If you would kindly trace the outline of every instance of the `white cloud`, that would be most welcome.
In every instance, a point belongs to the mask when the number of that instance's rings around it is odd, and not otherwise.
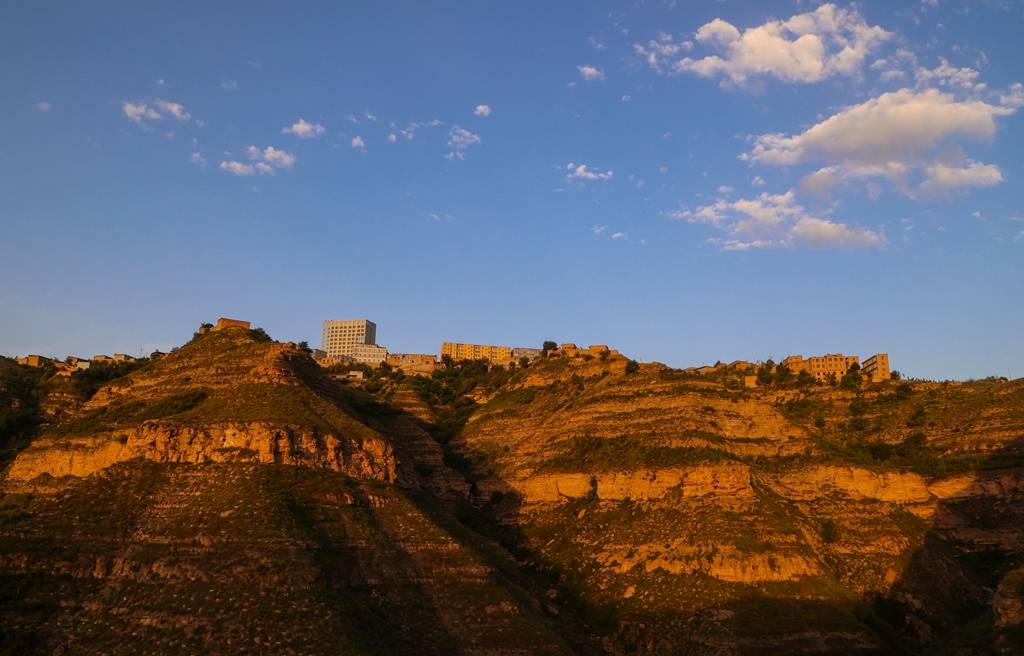
[[[915,78],[919,86],[941,85],[959,88],[969,91],[983,91],[987,84],[977,81],[980,74],[977,70],[967,67],[958,68],[951,66],[945,58],[940,58],[940,65],[933,69],[918,67],[915,71]]]
[[[568,171],[565,177],[566,181],[571,182],[600,181],[606,181],[611,179],[614,175],[613,171],[602,172],[596,169],[591,171],[587,165],[570,162],[563,167]]]
[[[616,232],[611,234],[611,239],[616,240],[620,240],[626,238],[626,233],[622,232]]]
[[[727,195],[733,192],[734,188],[730,186],[726,185],[720,185],[717,190],[719,194]]]
[[[751,184],[756,187],[763,187],[766,183],[765,179],[759,175],[757,175],[751,180]]]
[[[583,65],[579,66],[576,66],[582,78],[586,81],[602,81],[606,79],[605,73],[598,67],[587,65]]]
[[[164,117],[155,109],[142,102],[136,103],[125,101],[122,104],[122,112],[128,119],[140,125],[145,120],[159,120]]]
[[[795,15],[785,21],[771,20],[761,25],[742,30],[718,17],[702,26],[695,35],[696,41],[719,52],[699,59],[672,59],[686,48],[684,44],[650,42],[647,46],[633,46],[636,52],[645,56],[650,66],[657,71],[669,74],[691,72],[704,77],[720,77],[737,86],[746,86],[754,77],[772,77],[786,82],[815,83],[836,75],[852,76],[859,73],[866,57],[893,35],[879,26],[869,26],[856,9],[841,9],[832,4],[824,4],[812,12]]]
[[[675,42],[672,36],[661,32],[657,38],[649,41],[646,45],[640,44],[634,44],[633,49],[636,54],[642,57],[651,68],[660,73],[666,73],[672,65],[675,58],[682,53],[691,51],[694,46],[692,41]]]
[[[492,111],[490,106],[485,104],[480,104],[475,107],[473,114],[477,116],[488,117],[491,115]]]
[[[387,137],[387,141],[390,143],[394,143],[397,141],[397,137],[395,133],[390,133]]]
[[[181,104],[159,99],[155,99],[154,103],[162,112],[172,116],[179,121],[186,121],[192,117]]]
[[[1003,181],[1003,175],[998,166],[968,160],[963,166],[952,166],[942,163],[933,164],[926,167],[925,172],[926,180],[918,187],[921,193],[932,195],[942,195],[966,187],[987,187],[997,185]]]
[[[192,117],[185,109],[183,105],[160,99],[156,99],[152,103],[124,101],[122,105],[122,113],[130,120],[140,125],[147,121],[158,121],[170,116],[179,121],[187,121]]]
[[[291,169],[297,160],[297,156],[282,150],[276,149],[270,145],[261,150],[255,146],[249,146],[246,151],[250,159],[257,161],[256,170],[264,174],[272,174],[274,169]]]
[[[591,228],[591,232],[595,235],[599,235],[603,233],[608,229],[608,225],[598,225]]]
[[[623,103],[630,103],[632,99],[630,95],[626,94],[628,95],[625,95],[621,96],[620,101]]]
[[[368,110],[364,110],[364,117],[368,120],[372,122],[377,122],[378,118],[377,116]]]
[[[361,150],[365,152],[366,148],[366,144],[361,136],[354,136],[351,141],[351,147],[357,149]]]
[[[588,37],[588,41],[592,47],[596,50],[605,50],[606,48],[605,44],[601,40],[594,36]]]
[[[465,150],[474,145],[481,143],[481,138],[477,135],[466,129],[456,125],[450,130],[448,138],[448,146],[454,149],[445,155],[446,158],[454,160],[463,160],[465,157]]]
[[[713,203],[692,210],[681,210],[669,213],[670,217],[690,222],[710,225],[726,233],[726,238],[713,238],[708,241],[726,250],[743,250],[804,245],[815,247],[875,247],[884,245],[885,239],[882,234],[863,227],[849,225],[814,216],[795,201],[795,192],[791,190],[783,194],[763,193],[752,199],[727,200],[720,197]]]
[[[309,123],[300,117],[295,123],[288,127],[282,128],[282,133],[291,134],[300,138],[314,138],[319,136],[324,133],[325,129],[323,125],[316,123]]]
[[[202,153],[198,151],[193,151],[190,156],[190,161],[201,166],[205,166],[206,160]]]
[[[994,184],[998,181],[990,165],[971,164],[970,171],[957,174],[945,170],[963,160],[958,141],[968,140],[979,141],[992,139],[996,131],[996,117],[1014,113],[1014,108],[992,105],[980,100],[958,100],[951,94],[932,89],[921,91],[905,89],[883,95],[844,109],[797,135],[768,134],[757,137],[751,150],[741,159],[769,165],[790,166],[805,163],[820,163],[826,166],[805,178],[803,185],[813,191],[836,186],[837,180],[882,177],[908,195],[914,195],[914,178],[924,175],[931,185],[944,187]],[[954,178],[964,184],[947,184]]]
[[[221,88],[226,91],[236,91],[239,87],[239,83],[234,80],[227,80],[220,84]]]
[[[46,101],[40,101],[33,104],[33,106],[37,111],[45,113],[50,111],[51,107],[50,103]]]
[[[1007,92],[1000,94],[999,99],[1001,106],[1012,109],[1017,109],[1024,106],[1024,85],[1018,82],[1012,84]]]
[[[255,168],[252,164],[247,164],[236,161],[221,161],[218,167],[220,170],[228,172],[241,177],[249,177],[255,175]]]

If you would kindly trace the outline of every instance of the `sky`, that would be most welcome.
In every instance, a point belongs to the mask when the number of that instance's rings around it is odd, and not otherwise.
[[[188,340],[199,323],[225,316],[250,320],[278,339],[318,343],[323,319],[368,318],[377,323],[378,342],[395,352],[437,352],[441,340],[535,347],[545,340],[609,344],[638,359],[681,367],[738,359],[762,360],[800,354],[889,352],[893,367],[910,376],[934,379],[1024,375],[1024,1],[941,0],[838,2],[376,2],[70,3],[41,0],[0,6],[0,354],[83,355],[168,349]]]

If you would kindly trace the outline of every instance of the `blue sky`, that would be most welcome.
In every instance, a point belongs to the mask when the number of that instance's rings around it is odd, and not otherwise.
[[[635,357],[679,366],[801,353],[889,351],[894,367],[915,376],[937,378],[1024,374],[1024,193],[1022,2],[912,2],[368,3],[6,3],[0,10],[0,244],[0,353],[63,355],[167,348],[187,340],[197,324],[224,315],[252,320],[279,339],[318,341],[322,319],[369,317],[378,323],[378,341],[396,352],[435,352],[442,340],[535,346],[545,339],[610,344]]]

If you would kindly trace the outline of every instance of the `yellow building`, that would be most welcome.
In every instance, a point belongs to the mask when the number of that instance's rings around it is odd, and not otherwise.
[[[839,353],[834,353],[821,356],[813,356],[804,360],[803,355],[791,355],[784,359],[781,364],[786,366],[794,375],[802,371],[806,371],[820,382],[826,382],[833,378],[838,381],[847,373],[852,365],[859,363],[859,356],[849,356]]]
[[[239,320],[221,317],[212,329],[214,331],[218,331],[230,328],[239,328],[249,330],[251,326],[250,322]]]
[[[484,359],[496,364],[506,364],[514,360],[511,347],[461,343],[443,342],[440,351],[441,357],[448,356],[454,361],[467,360],[479,360]]]
[[[879,353],[866,358],[861,367],[861,372],[865,379],[871,382],[877,382],[891,380],[891,375],[888,354],[884,353]]]

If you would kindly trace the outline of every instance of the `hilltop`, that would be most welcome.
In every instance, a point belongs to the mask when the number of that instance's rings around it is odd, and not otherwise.
[[[1024,381],[863,383],[848,388],[789,380],[745,388],[742,372],[726,369],[705,375],[631,361],[616,354],[546,358],[522,368],[451,362],[428,378],[375,369],[361,382],[335,379],[296,344],[273,342],[257,331],[230,329],[207,334],[67,402],[68,412],[21,423],[0,506],[0,650],[15,653],[134,653],[143,642],[155,653],[446,653],[531,654],[1010,653],[1024,645],[1024,505]],[[3,406],[25,408],[47,383],[6,367]]]

